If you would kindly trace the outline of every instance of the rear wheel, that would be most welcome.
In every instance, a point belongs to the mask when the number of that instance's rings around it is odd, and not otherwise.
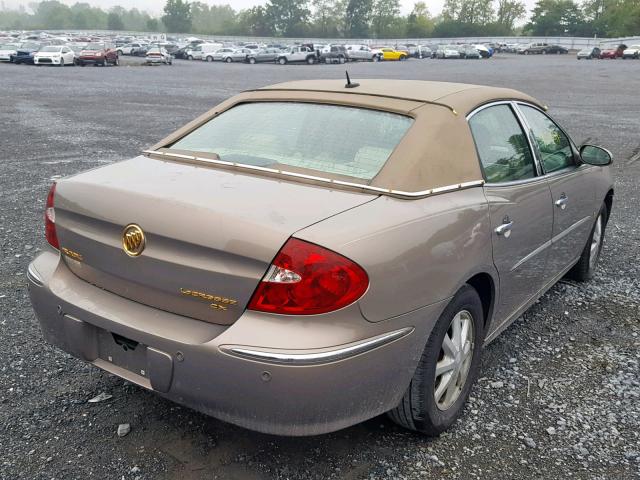
[[[312,65],[315,63],[315,58],[312,56],[308,56],[306,62],[307,60],[307,64]]]
[[[284,57],[282,57],[278,59],[278,63],[281,65],[285,65],[287,63],[287,59]]]
[[[484,320],[482,304],[477,291],[469,285],[465,285],[456,294],[439,318],[432,331],[410,384],[399,405],[388,413],[392,420],[403,427],[423,433],[430,436],[437,436],[451,426],[461,412],[479,371],[481,350],[484,338]]]
[[[608,215],[606,206],[603,204],[597,218],[588,240],[585,246],[578,262],[567,274],[568,277],[578,281],[587,281],[594,277],[595,272],[602,248]]]
[[[227,57],[225,60],[226,63],[232,63],[233,61],[234,60],[230,57]]]
[[[252,57],[250,57],[248,61],[250,64],[254,64],[256,63],[256,59]]]
[[[187,58],[187,60],[192,60],[194,59],[192,55],[188,55]]]
[[[213,62],[213,60],[214,60],[212,56],[207,56],[206,59],[207,62]]]

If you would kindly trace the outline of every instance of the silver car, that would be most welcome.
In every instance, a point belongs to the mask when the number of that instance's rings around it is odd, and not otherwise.
[[[496,337],[565,274],[581,282],[594,277],[614,196],[607,150],[588,144],[578,148],[538,100],[515,90],[450,83],[369,79],[356,81],[323,80],[290,82],[245,92],[226,101],[132,159],[88,171],[54,183],[46,200],[45,232],[49,247],[28,266],[29,294],[46,340],[83,360],[170,399],[244,427],[274,434],[313,435],[346,427],[386,412],[401,426],[433,436],[449,428],[461,412],[480,369],[482,347]]]

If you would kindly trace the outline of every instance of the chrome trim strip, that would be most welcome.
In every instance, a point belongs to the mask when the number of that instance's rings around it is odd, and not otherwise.
[[[28,266],[27,273],[27,278],[34,284],[39,287],[43,287],[44,285],[44,280],[40,277],[38,273],[32,265],[31,264]]]
[[[306,179],[331,184],[352,187],[381,194],[389,194],[401,197],[412,198],[419,198],[435,194],[475,187],[484,185],[485,180],[475,180],[457,184],[439,187],[427,190],[411,192],[396,190],[344,181],[275,169],[264,167],[254,166],[219,160],[160,151],[148,150],[144,150],[142,154],[178,159],[184,159],[247,170],[252,171],[260,171],[278,174],[289,177]]]
[[[552,245],[552,240],[548,240],[535,249],[520,260],[509,270],[512,272],[518,268],[532,258],[547,248]]]
[[[532,258],[570,233],[592,217],[591,216],[587,216],[576,222],[549,240],[545,242],[520,260],[509,271],[512,272],[518,268]]]
[[[342,348],[322,352],[312,353],[282,353],[265,351],[244,347],[231,345],[219,346],[221,351],[228,354],[246,359],[270,363],[298,366],[323,364],[337,361],[365,353],[379,347],[404,337],[410,334],[414,331],[414,327],[406,327],[381,336],[376,337]]]
[[[590,215],[579,220],[558,234],[551,239],[551,242],[554,243],[558,241],[567,235],[587,221],[592,218]]]

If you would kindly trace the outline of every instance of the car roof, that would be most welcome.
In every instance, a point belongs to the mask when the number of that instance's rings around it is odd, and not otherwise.
[[[275,90],[297,92],[332,92],[357,96],[373,96],[435,104],[440,104],[465,114],[471,109],[493,100],[506,99],[520,99],[541,106],[540,102],[530,96],[516,90],[506,88],[447,82],[411,80],[363,79],[352,80],[359,83],[357,88],[345,89],[345,79],[338,80],[306,80],[286,82],[268,86],[258,89],[258,91],[270,91]]]
[[[413,123],[378,174],[364,186],[361,179],[323,173],[323,177],[348,183],[352,187],[388,195],[413,198],[483,184],[483,178],[473,138],[466,118],[467,114],[483,104],[501,100],[521,100],[544,108],[536,99],[512,89],[455,83],[409,80],[351,79],[361,85],[354,88],[345,88],[345,80],[310,80],[286,82],[244,92],[225,101],[157,143],[147,154],[156,151],[162,157],[165,152],[171,155],[170,146],[185,135],[229,109],[241,103],[262,102],[305,102],[368,108],[407,115],[413,118]],[[317,171],[293,167],[289,169],[312,183],[318,175]],[[178,155],[178,158],[186,158],[190,155]],[[178,154],[190,154],[178,150]]]

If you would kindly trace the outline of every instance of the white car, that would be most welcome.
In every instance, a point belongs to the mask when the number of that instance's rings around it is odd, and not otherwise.
[[[437,48],[436,54],[436,58],[441,59],[459,59],[460,55],[459,48],[454,45],[442,45]]]
[[[17,53],[16,47],[12,45],[0,45],[0,62],[9,62],[12,60],[12,56],[15,56]]]
[[[145,61],[148,65],[155,64],[161,64],[172,65],[173,56],[169,54],[165,48],[161,47],[152,47],[147,51]]]
[[[75,52],[68,46],[51,46],[46,46],[39,50],[34,56],[34,65],[41,65],[45,64],[62,66],[67,65],[75,65]]]
[[[136,51],[148,48],[149,44],[141,42],[132,43],[118,47],[117,50],[118,55],[134,55]]]
[[[633,45],[623,51],[622,59],[627,59],[631,58],[636,59],[640,58],[640,45]]]

